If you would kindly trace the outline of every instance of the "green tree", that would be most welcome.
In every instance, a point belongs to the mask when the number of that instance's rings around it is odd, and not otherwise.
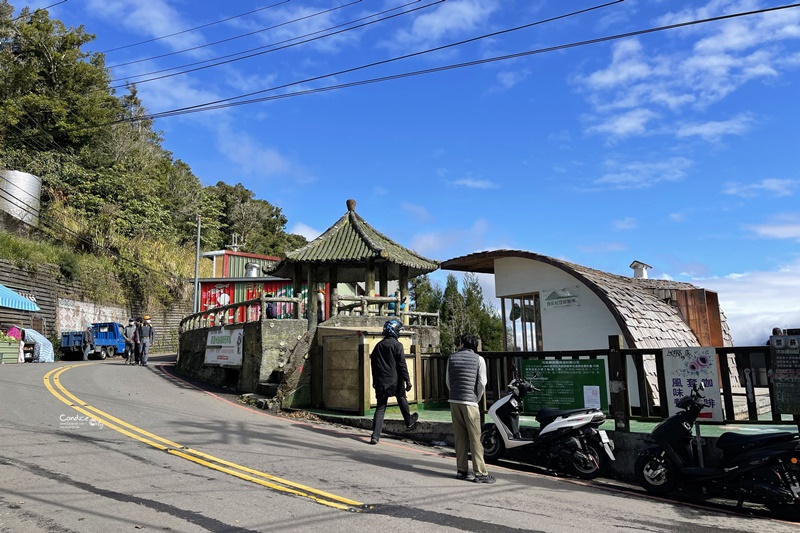
[[[409,295],[414,304],[416,310],[422,312],[434,313],[439,311],[441,307],[442,296],[442,292],[438,285],[432,282],[427,274],[411,279],[409,283]]]

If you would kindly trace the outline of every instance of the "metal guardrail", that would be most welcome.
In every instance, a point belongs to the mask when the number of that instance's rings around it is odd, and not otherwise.
[[[283,303],[291,304],[290,313],[291,318],[299,319],[299,312],[302,300],[298,298],[282,297],[267,297],[263,295],[258,298],[209,309],[189,315],[180,321],[179,333],[196,329],[258,321],[266,318],[266,307],[269,302],[278,304]]]

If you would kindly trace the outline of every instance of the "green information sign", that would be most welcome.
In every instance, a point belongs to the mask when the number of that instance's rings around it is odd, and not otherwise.
[[[608,396],[605,369],[605,361],[601,359],[564,359],[560,360],[523,360],[521,365],[523,378],[542,390],[529,393],[522,401],[525,413],[535,413],[544,407],[560,409],[575,409],[589,407],[599,408],[608,414]]]

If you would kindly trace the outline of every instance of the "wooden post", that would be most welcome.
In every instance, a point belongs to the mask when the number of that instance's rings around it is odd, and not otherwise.
[[[610,390],[611,402],[610,411],[615,421],[615,431],[630,432],[630,408],[627,387],[627,382],[626,361],[621,352],[623,344],[623,339],[621,335],[611,335],[608,337],[609,347],[609,352],[608,356],[609,366]]]
[[[373,297],[375,288],[375,278],[376,276],[374,264],[374,260],[370,258],[366,260],[365,267],[365,296],[369,298]],[[363,312],[365,316],[369,314],[369,309],[365,304],[364,306]]]
[[[299,319],[301,315],[302,296],[301,298],[302,290],[302,268],[301,264],[297,263],[294,268],[293,283],[293,297],[298,299],[298,303],[294,305],[293,319]]]
[[[338,296],[338,268],[336,265],[332,265],[329,269],[329,279],[330,293],[328,296],[328,311],[329,309],[328,317],[335,317],[338,313],[338,303],[334,301],[334,296]]]
[[[316,328],[318,321],[318,301],[316,291],[316,269],[313,265],[308,267],[307,284],[307,298],[306,305],[308,329],[310,331]]]
[[[399,269],[399,281],[398,279],[400,294],[400,301],[396,305],[396,313],[400,318],[404,325],[408,325],[409,323],[407,315],[402,315],[403,311],[408,312],[410,307],[408,298],[409,294],[409,268],[406,266],[400,266]],[[401,309],[402,302],[405,302],[405,308]]]

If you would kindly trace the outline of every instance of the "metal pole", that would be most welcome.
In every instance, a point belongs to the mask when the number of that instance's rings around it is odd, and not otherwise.
[[[195,269],[194,287],[193,308],[193,312],[195,313],[199,312],[200,303],[199,284],[199,268],[200,248],[201,226],[201,214],[196,214],[197,226],[196,254]]]

